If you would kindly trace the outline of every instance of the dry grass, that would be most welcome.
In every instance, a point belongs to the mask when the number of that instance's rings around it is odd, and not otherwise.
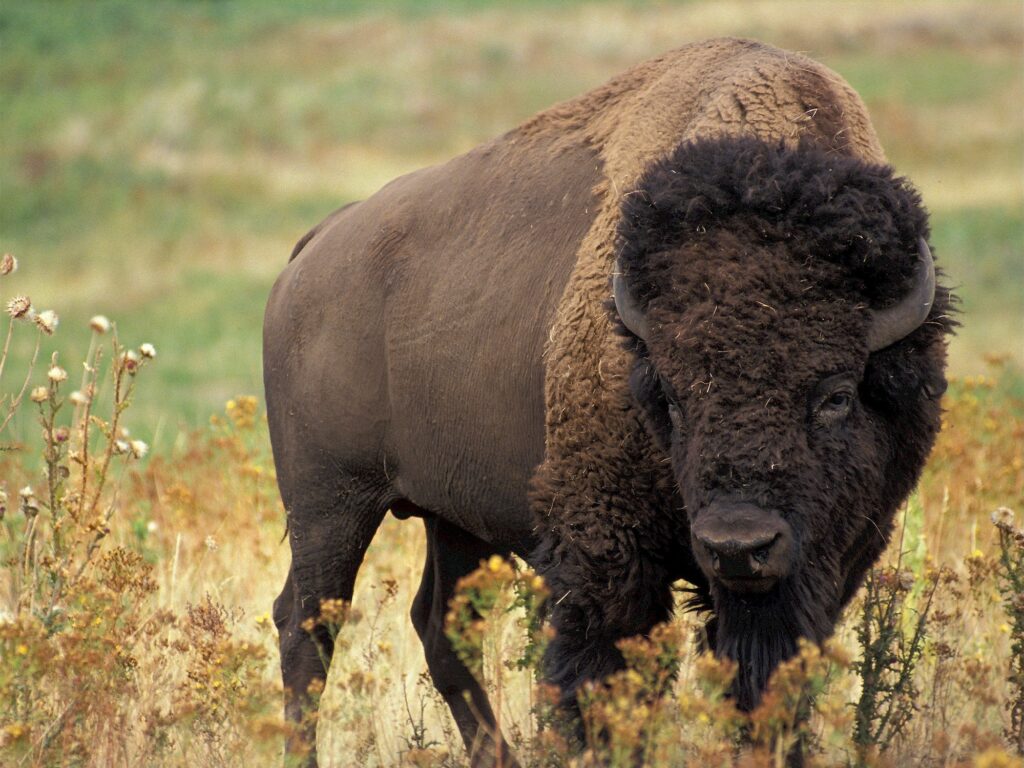
[[[22,402],[2,401],[2,410],[34,411],[42,435],[0,455],[4,512],[0,545],[0,756],[10,765],[275,765],[289,726],[281,721],[275,638],[267,609],[284,579],[288,556],[264,421],[255,397],[236,397],[204,430],[180,438],[174,453],[139,463],[148,450],[118,424],[157,361],[148,344],[132,350],[103,335],[105,321],[94,318],[88,365],[79,385],[55,359],[46,368],[46,384],[30,388]],[[1024,643],[1024,536],[1005,510],[989,522],[995,508],[1024,509],[1024,403],[1007,389],[1017,375],[995,358],[984,374],[952,382],[945,427],[922,484],[903,512],[902,532],[825,650],[809,647],[780,671],[762,707],[746,717],[723,696],[732,669],[695,652],[698,618],[684,614],[646,639],[624,644],[631,669],[583,695],[588,744],[581,765],[782,765],[794,743],[804,743],[810,765],[918,766],[1017,765],[1024,694],[1020,656]],[[466,765],[464,753],[446,708],[428,681],[421,649],[407,616],[425,555],[418,524],[387,519],[368,553],[322,698],[320,753],[325,765]],[[487,685],[507,738],[527,765],[561,765],[572,753],[550,727],[550,693],[533,682],[541,634],[526,628],[544,588],[528,571],[493,558],[466,582],[462,600],[488,616],[486,624],[454,606],[451,633]],[[46,335],[25,317],[10,320],[15,333]],[[30,363],[11,359],[4,366],[19,379]]]

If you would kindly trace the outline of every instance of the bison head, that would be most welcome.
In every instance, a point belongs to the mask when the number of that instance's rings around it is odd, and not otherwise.
[[[740,663],[735,692],[740,707],[752,708],[775,665],[795,652],[799,637],[823,641],[888,539],[895,511],[914,486],[938,430],[951,296],[935,282],[926,215],[916,192],[890,168],[822,151],[806,143],[794,148],[748,139],[718,139],[684,144],[669,158],[652,166],[623,204],[619,255],[613,280],[614,309],[636,359],[630,382],[648,431],[667,453],[689,522],[691,551],[711,588],[707,596],[715,615],[710,638],[717,652]]]

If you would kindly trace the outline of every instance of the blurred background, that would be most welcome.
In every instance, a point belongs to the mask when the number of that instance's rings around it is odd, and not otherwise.
[[[21,270],[3,286],[31,296],[37,308],[58,310],[62,327],[43,345],[69,364],[82,358],[89,340],[87,318],[100,312],[115,320],[125,343],[152,342],[160,354],[129,424],[145,424],[146,437],[163,446],[239,393],[261,393],[260,342],[264,298],[298,237],[341,203],[366,197],[395,176],[463,152],[560,100],[577,95],[641,60],[697,39],[722,35],[749,36],[809,55],[841,73],[864,97],[891,162],[919,186],[932,213],[935,252],[962,299],[963,328],[952,348],[952,372],[964,376],[982,370],[986,356],[1008,356],[1012,367],[1024,363],[1024,19],[1021,2],[560,2],[541,0],[511,4],[484,0],[373,2],[41,2],[1,1],[0,16],[0,250],[20,257]]]

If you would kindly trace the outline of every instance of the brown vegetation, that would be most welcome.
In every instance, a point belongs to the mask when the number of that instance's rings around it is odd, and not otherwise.
[[[25,373],[24,398],[5,397],[0,413],[34,417],[42,429],[29,445],[4,445],[0,555],[0,754],[5,765],[220,765],[276,763],[289,728],[281,719],[274,632],[266,610],[284,565],[283,525],[260,407],[255,397],[236,397],[207,428],[181,441],[172,456],[141,461],[148,447],[124,433],[120,419],[157,355],[150,344],[128,350],[103,318],[95,318],[83,379],[74,391],[61,361],[51,360],[40,386],[30,361],[3,359],[9,375]],[[588,743],[580,759],[582,765],[781,765],[795,743],[804,744],[810,765],[1019,766],[1024,682],[1024,535],[1012,510],[1024,509],[1024,403],[1009,390],[1016,374],[995,358],[986,374],[954,382],[947,397],[945,429],[919,491],[903,511],[902,533],[851,609],[834,640],[821,649],[810,645],[779,670],[760,708],[746,716],[725,697],[731,665],[698,653],[699,618],[684,613],[649,636],[622,643],[630,668],[582,694]],[[354,606],[324,605],[322,618],[338,633],[337,668],[323,688],[321,755],[327,765],[464,765],[466,760],[446,710],[423,674],[423,660],[405,616],[423,547],[410,523],[388,522],[371,551]],[[496,702],[506,736],[526,765],[562,765],[572,751],[552,726],[551,692],[535,683],[536,662],[547,636],[537,618],[545,587],[527,568],[494,558],[466,580],[449,616],[449,632]],[[48,333],[29,313],[10,312],[12,333]]]

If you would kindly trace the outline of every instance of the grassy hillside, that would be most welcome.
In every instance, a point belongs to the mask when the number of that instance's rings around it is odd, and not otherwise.
[[[149,339],[167,356],[158,376],[163,413],[141,407],[135,419],[196,424],[231,394],[260,391],[259,330],[264,295],[297,238],[339,203],[368,196],[392,177],[466,150],[560,99],[571,97],[637,61],[691,40],[721,34],[748,35],[807,53],[838,70],[864,95],[891,160],[920,186],[934,214],[936,252],[964,300],[965,326],[952,354],[955,371],[971,373],[986,352],[1005,351],[1024,361],[1024,283],[1021,276],[1024,126],[1018,105],[1024,98],[1019,9],[1012,3],[757,3],[616,4],[530,3],[513,7],[469,1],[456,3],[19,3],[0,4],[0,90],[3,94],[0,229],[3,247],[25,262],[19,285],[41,304],[60,308],[67,328],[100,310],[116,319],[124,333]],[[57,338],[56,347],[73,351],[71,334]]]
[[[1024,112],[1024,21],[1016,2],[523,2],[404,0],[389,2],[0,2],[0,251],[18,255],[22,268],[0,280],[3,301],[20,292],[62,316],[56,335],[45,337],[30,386],[57,386],[57,399],[21,405],[0,440],[0,479],[0,664],[0,765],[277,765],[282,726],[270,603],[283,582],[288,557],[260,403],[237,395],[261,393],[260,328],[265,295],[296,240],[335,206],[368,196],[394,176],[449,158],[647,57],[693,40],[719,35],[750,36],[813,56],[841,73],[864,96],[890,160],[917,184],[931,210],[936,255],[962,299],[963,327],[951,350],[952,381],[943,436],[888,557],[874,589],[858,597],[825,660],[806,657],[789,682],[821,691],[810,737],[818,765],[1010,766],[1011,707],[1024,682],[1023,550],[988,520],[999,506],[1024,514]],[[325,688],[324,764],[465,765],[451,722],[423,675],[424,660],[407,615],[425,553],[417,522],[388,520],[368,553],[337,669]],[[649,765],[732,765],[737,728],[749,728],[720,698],[723,670],[694,656],[692,618],[674,623],[683,663],[674,693],[655,707],[635,677],[618,681],[617,698],[595,705],[592,724],[613,735],[623,765],[642,740]],[[881,658],[906,658],[914,628],[924,619],[928,638],[892,701],[912,714],[881,755],[858,750],[854,737],[863,691],[864,628],[885,605],[890,643],[873,651]],[[97,341],[86,325],[97,312],[114,318],[123,344],[153,343],[159,355],[137,374],[132,406],[113,423],[114,379],[99,386],[94,423],[68,401],[47,427],[47,414],[77,383]],[[513,611],[487,635],[487,670],[509,737],[539,764],[545,749],[531,711],[543,701],[526,671],[508,671],[498,662],[523,644]],[[778,765],[778,746],[794,735],[784,699],[778,712],[760,713],[764,753],[743,757],[744,765]],[[18,332],[7,358],[0,396],[13,394],[32,352],[32,334]],[[151,446],[145,458],[118,452],[122,425]],[[70,381],[47,385],[50,355],[55,349]],[[91,424],[91,455],[71,461],[83,424]],[[638,651],[644,681],[664,673],[649,650]],[[486,578],[493,588],[515,579],[497,563]]]

